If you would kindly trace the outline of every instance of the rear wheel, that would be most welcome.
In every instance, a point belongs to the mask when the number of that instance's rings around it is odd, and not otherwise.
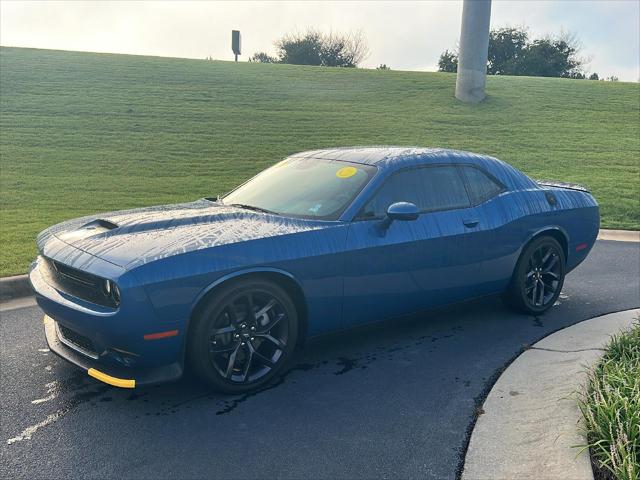
[[[262,386],[282,370],[294,351],[298,335],[298,319],[294,304],[286,291],[274,283],[257,279],[237,282],[216,292],[199,311],[193,320],[188,339],[187,354],[190,363],[197,375],[218,390],[229,393],[242,393]]]
[[[562,248],[558,241],[548,235],[536,239],[526,246],[519,259],[508,289],[504,296],[506,303],[518,311],[534,315],[541,315],[551,308],[557,300],[563,285],[565,274],[565,256]]]

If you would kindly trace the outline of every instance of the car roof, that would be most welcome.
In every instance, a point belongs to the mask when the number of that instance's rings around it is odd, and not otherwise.
[[[462,151],[440,148],[389,146],[369,146],[363,147],[357,146],[355,147],[346,147],[312,150],[294,154],[293,157],[302,158],[312,158],[344,161],[363,164],[373,165],[384,168],[397,168],[416,164],[441,163],[477,163],[479,159],[499,161],[490,157]]]
[[[313,158],[349,162],[376,166],[380,170],[389,173],[407,167],[432,164],[469,164],[477,166],[488,172],[503,183],[509,190],[532,188],[537,188],[536,184],[527,176],[506,162],[490,156],[452,149],[438,148],[390,146],[356,146],[313,150],[301,152],[291,156],[297,158]]]

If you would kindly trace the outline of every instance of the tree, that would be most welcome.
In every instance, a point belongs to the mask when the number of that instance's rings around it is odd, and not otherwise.
[[[441,55],[439,59],[438,65],[439,67],[439,71],[444,72],[453,72],[453,73],[457,72],[458,58],[457,54],[454,52],[450,52],[449,50],[445,50]]]
[[[599,78],[598,73],[594,72],[587,78],[590,80],[599,80]]]
[[[249,62],[264,63],[279,63],[279,62],[278,58],[269,55],[265,52],[258,52],[249,58]]]
[[[276,46],[280,63],[303,65],[322,65],[322,37],[320,33],[314,30],[310,30],[303,34],[296,33],[287,35],[283,37],[276,42]]]
[[[360,31],[343,34],[334,33],[324,34],[312,28],[303,33],[295,33],[287,35],[276,41],[277,57],[272,57],[262,51],[253,55],[250,60],[265,63],[282,63],[302,65],[312,65],[346,67],[355,67],[367,57],[369,52],[365,38]]]
[[[391,70],[391,68],[385,64],[381,64],[377,67],[375,68],[378,70]]]
[[[581,45],[574,35],[564,34],[554,38],[550,37],[530,41],[528,31],[523,27],[506,27],[490,31],[488,52],[487,73],[491,75],[520,75],[554,77],[581,78],[586,78],[582,68],[587,61],[579,56]],[[441,55],[439,61],[439,71],[452,72],[457,71],[457,53],[446,50]]]
[[[488,53],[488,60],[487,73],[493,75],[517,75],[518,63],[527,44],[528,40],[528,33],[526,29],[508,27],[493,30],[490,32]]]
[[[350,67],[355,67],[364,60],[368,56],[369,52],[364,36],[361,31],[357,31],[346,34],[335,34],[321,35],[321,51],[322,65],[327,66]]]
[[[585,78],[581,70],[582,62],[577,56],[577,47],[571,45],[563,39],[544,38],[535,40],[524,49],[518,64],[517,74],[522,75],[548,77]]]

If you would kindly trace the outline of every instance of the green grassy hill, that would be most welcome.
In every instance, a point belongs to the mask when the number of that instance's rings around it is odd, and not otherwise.
[[[293,152],[319,147],[376,144],[440,146],[491,154],[509,162],[534,177],[585,183],[590,186],[601,205],[603,227],[640,229],[640,86],[636,84],[516,77],[489,77],[487,101],[473,107],[454,100],[454,74],[363,70],[222,62],[9,48],[0,51],[0,218],[2,246],[0,276],[25,272],[35,254],[34,237],[42,228],[65,219],[100,211],[195,199],[223,192],[272,163]]]

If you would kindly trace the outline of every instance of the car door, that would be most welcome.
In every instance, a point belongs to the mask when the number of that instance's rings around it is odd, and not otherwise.
[[[466,297],[479,272],[478,250],[472,248],[473,218],[469,218],[471,205],[461,174],[455,165],[430,165],[401,170],[390,176],[366,204],[351,224],[347,239],[347,257],[345,263],[343,325],[349,326],[402,314]],[[421,212],[417,221],[395,221],[384,231],[379,227],[389,205],[402,201],[414,203]]]
[[[475,165],[460,165],[460,169],[464,177],[472,206],[468,217],[478,221],[475,231],[473,246],[479,250],[477,254],[481,256],[481,267],[476,286],[476,293],[480,295],[493,293],[504,290],[513,272],[515,260],[513,256],[513,245],[521,243],[521,234],[515,226],[510,223],[511,213],[503,195],[507,189],[501,182],[482,168]]]

